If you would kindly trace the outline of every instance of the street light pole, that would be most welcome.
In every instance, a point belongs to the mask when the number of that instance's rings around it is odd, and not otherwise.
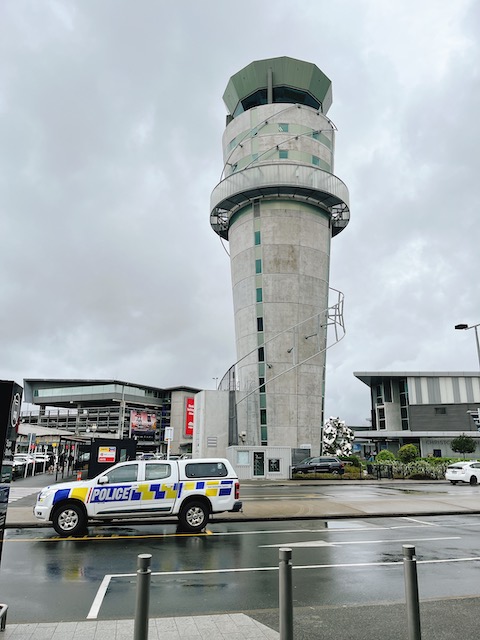
[[[474,328],[473,329],[475,330],[475,334],[477,351],[477,355],[479,363],[479,369],[480,367],[480,343],[478,333],[478,327],[480,326],[480,322],[479,324],[469,326],[468,324],[459,324],[455,325],[455,329],[458,330],[465,330]]]

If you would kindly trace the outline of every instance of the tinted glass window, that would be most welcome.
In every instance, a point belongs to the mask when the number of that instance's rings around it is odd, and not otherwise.
[[[201,463],[190,463],[186,465],[185,470],[186,476],[189,478],[216,477],[224,477],[228,475],[228,472],[223,462],[203,462]]]
[[[171,468],[169,464],[165,463],[150,463],[146,465],[145,474],[145,479],[150,480],[163,479],[169,477],[171,473]]]
[[[110,484],[114,483],[129,482],[133,482],[137,480],[138,474],[138,464],[133,464],[131,465],[127,465],[115,468],[111,470],[107,471],[106,475],[108,476],[108,483]]]

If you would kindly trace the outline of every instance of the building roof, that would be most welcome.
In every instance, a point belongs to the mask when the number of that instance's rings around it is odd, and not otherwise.
[[[187,385],[183,385],[171,387],[160,387],[139,383],[131,382],[115,379],[87,379],[67,378],[63,379],[49,378],[24,378],[24,384],[34,384],[45,383],[45,388],[54,384],[57,386],[64,384],[66,386],[81,385],[104,384],[116,384],[128,387],[136,387],[161,391],[172,391],[185,390],[197,392],[200,392],[202,389],[192,387]]]
[[[476,378],[480,377],[480,372],[458,372],[453,371],[449,372],[426,372],[404,371],[402,372],[381,371],[377,372],[354,372],[354,376],[363,382],[368,386],[375,384],[386,378],[432,377],[436,378],[443,377],[476,377]]]
[[[307,93],[314,97],[322,107],[322,112],[326,114],[332,103],[332,88],[330,80],[315,64],[284,56],[280,57],[254,61],[232,76],[229,81],[223,97],[225,103],[230,113],[234,114],[239,102],[259,89],[267,88],[267,79],[269,68],[273,74],[273,83],[275,87],[282,86],[291,87]]]

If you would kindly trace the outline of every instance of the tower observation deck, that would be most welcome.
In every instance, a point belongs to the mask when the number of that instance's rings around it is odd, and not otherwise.
[[[349,223],[348,189],[334,174],[334,145],[335,127],[326,114],[332,102],[331,81],[313,64],[286,57],[253,62],[230,78],[223,98],[229,112],[223,139],[224,166],[220,182],[212,192],[210,221],[215,233],[229,242],[236,337],[237,363],[221,385],[235,393],[236,444],[301,447],[310,446],[313,455],[319,452],[323,419],[327,326],[333,324],[343,326],[340,296],[336,305],[329,308],[330,240]]]

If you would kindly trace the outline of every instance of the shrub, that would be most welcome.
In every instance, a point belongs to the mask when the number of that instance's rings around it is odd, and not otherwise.
[[[384,449],[379,452],[376,456],[375,461],[384,463],[387,462],[392,462],[395,460],[395,456],[391,451]]]
[[[397,456],[400,461],[406,464],[415,461],[419,456],[419,452],[417,448],[414,444],[406,444],[401,447],[398,452]]]

